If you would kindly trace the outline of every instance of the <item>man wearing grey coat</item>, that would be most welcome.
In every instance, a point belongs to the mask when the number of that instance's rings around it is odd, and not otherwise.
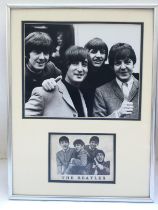
[[[38,87],[33,90],[32,95],[28,102],[25,105],[25,116],[35,116],[54,117],[67,117],[69,118],[78,117],[78,113],[76,109],[68,91],[66,87],[62,81],[58,81],[54,91],[49,92],[45,91],[43,87]],[[83,96],[81,92],[79,92],[80,94],[83,107],[83,110],[86,117],[87,115],[87,110],[85,102]]]
[[[139,82],[133,75],[134,64],[136,63],[136,57],[135,53],[133,49],[129,44],[123,43],[117,43],[111,47],[109,54],[109,65],[114,69],[116,76],[112,81],[103,85],[96,89],[94,103],[93,112],[93,116],[98,117],[114,118],[131,119],[139,119]]]

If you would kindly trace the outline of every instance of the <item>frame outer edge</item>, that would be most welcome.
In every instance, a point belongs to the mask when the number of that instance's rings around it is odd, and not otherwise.
[[[7,92],[8,92],[7,97],[7,102],[8,108],[7,106],[8,111],[7,122],[7,126],[9,131],[7,135],[8,147],[8,197],[10,198],[13,194],[13,186],[12,188],[13,182],[13,177],[12,179],[13,174],[13,170],[12,163],[13,159],[12,152],[13,147],[12,146],[12,107],[12,97],[11,90],[12,83],[11,74],[12,70],[11,65],[11,40],[10,42],[11,34],[11,29],[10,31],[11,25],[11,21],[10,17],[11,9],[10,7],[6,6],[6,15],[7,15],[6,19],[7,21],[6,26],[7,42],[6,46],[7,50],[7,74],[8,82],[9,86]]]
[[[8,3],[6,7],[7,15],[7,25],[6,30],[7,38],[7,42],[6,46],[7,50],[7,74],[9,87],[7,91],[8,92],[7,103],[8,114],[7,119],[8,131],[9,129],[7,140],[8,138],[8,195],[10,199],[35,200],[66,200],[85,201],[83,200],[92,201],[100,201],[133,202],[158,202],[158,142],[158,109],[155,108],[158,107],[158,75],[157,71],[158,67],[158,58],[157,60],[158,54],[158,2],[154,3],[155,2],[145,3],[116,3],[95,3],[97,4],[91,3],[84,3],[86,4],[80,3],[52,3],[48,3],[42,4],[33,3],[31,4],[27,3],[15,4]],[[153,64],[153,94],[154,98],[152,116],[151,139],[151,146],[152,144],[151,153],[151,161],[150,192],[150,199],[142,198],[144,199],[138,198],[128,198],[122,197],[118,198],[114,197],[108,199],[108,197],[100,198],[74,198],[70,198],[66,197],[64,198],[53,196],[19,196],[13,194],[13,173],[12,160],[13,162],[12,151],[12,108],[11,110],[12,104],[11,83],[12,79],[11,74],[11,41],[10,42],[11,34],[11,9],[21,9],[24,8],[24,9],[35,8],[40,9],[45,8],[64,8],[62,9],[83,8],[87,9],[90,8],[113,8],[111,9],[118,8],[118,9],[125,8],[150,9],[154,9],[154,29]]]
[[[154,100],[153,102],[152,121],[152,129],[151,127],[152,134],[151,145],[152,143],[151,158],[151,182],[150,189],[152,193],[151,195],[153,199],[154,202],[158,202],[158,5],[154,10],[154,33],[153,52],[153,96]]]
[[[85,9],[92,8],[90,9],[97,8],[120,8],[118,9],[125,8],[152,8],[158,6],[158,2],[153,0],[147,0],[143,2],[135,2],[137,1],[131,2],[133,1],[128,2],[125,0],[121,0],[113,1],[113,4],[110,0],[106,0],[102,1],[96,3],[91,1],[87,1],[77,0],[76,2],[72,1],[67,2],[63,0],[59,1],[58,1],[55,0],[50,3],[50,2],[41,3],[33,1],[28,3],[25,2],[21,3],[8,3],[8,6],[11,8],[42,8],[63,8],[67,9],[78,8],[87,8]]]
[[[158,166],[157,162],[158,156],[158,143],[157,145],[158,137],[158,112],[157,108],[158,104],[158,75],[157,71],[158,67],[158,63],[157,59],[158,55],[158,6],[154,8],[153,21],[154,30],[153,33],[153,52],[152,78],[152,97],[153,101],[152,102],[151,121],[151,134],[150,147],[151,145],[150,154],[150,197],[152,201],[152,202],[156,202],[158,198],[157,182],[158,170],[157,172]]]

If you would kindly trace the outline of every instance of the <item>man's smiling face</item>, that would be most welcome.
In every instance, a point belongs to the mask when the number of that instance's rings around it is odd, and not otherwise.
[[[31,51],[29,55],[29,58],[28,65],[30,68],[31,69],[36,72],[38,73],[40,71],[44,69],[49,59],[49,53],[43,52],[42,51],[40,52],[33,50],[35,51]]]
[[[96,68],[98,68],[102,66],[104,62],[106,57],[106,53],[105,50],[101,49],[100,50],[98,49],[90,49],[89,52],[90,61],[91,65],[95,67]]]
[[[128,59],[116,60],[114,63],[114,70],[117,78],[122,82],[128,82],[130,79],[132,75],[134,66],[133,61],[131,59],[127,58]]]
[[[88,71],[88,60],[86,59],[83,61],[77,61],[69,65],[68,70],[66,74],[65,80],[70,84],[74,86],[76,86],[82,82],[83,82],[87,75]]]

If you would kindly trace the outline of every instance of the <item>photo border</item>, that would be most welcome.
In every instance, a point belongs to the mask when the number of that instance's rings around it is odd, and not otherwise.
[[[92,4],[93,3],[87,4],[80,3],[75,4],[73,3],[69,4],[61,3],[57,3],[54,5],[50,4],[39,4],[35,3],[29,4],[8,4],[7,9],[7,52],[8,50],[7,59],[7,74],[9,79],[8,98],[8,126],[9,130],[8,135],[8,151],[9,155],[8,160],[8,166],[9,174],[8,178],[9,188],[8,187],[9,194],[9,198],[14,200],[18,199],[27,200],[52,200],[75,201],[99,201],[122,202],[154,202],[158,201],[158,190],[156,186],[158,182],[158,169],[157,171],[158,165],[158,108],[157,110],[158,102],[158,75],[157,73],[158,63],[157,59],[158,53],[158,3],[155,3],[154,1],[146,3],[146,1],[135,3],[132,2],[128,3],[125,0],[123,3],[119,3],[113,4],[114,3]],[[57,8],[70,8],[68,9],[75,8],[83,8],[87,9],[91,8],[95,8],[102,9],[100,8],[123,9],[153,9],[154,18],[153,22],[154,26],[154,39],[153,54],[154,52],[153,59],[153,78],[152,91],[152,95],[154,99],[152,105],[152,110],[151,117],[152,119],[150,132],[151,140],[150,148],[151,148],[150,179],[150,184],[149,197],[132,197],[128,198],[124,197],[96,197],[90,198],[92,197],[86,197],[82,198],[78,197],[73,198],[69,196],[37,196],[17,195],[13,194],[13,188],[12,153],[13,144],[12,139],[12,123],[10,117],[12,114],[11,106],[12,108],[11,81],[11,75],[10,73],[12,68],[10,64],[11,59],[10,48],[11,50],[10,31],[10,13],[12,9],[18,9],[37,8],[35,9],[45,8],[43,9],[50,8],[54,9]]]
[[[64,22],[65,21],[22,21],[21,25],[22,29],[22,119],[46,119],[68,120],[106,120],[129,121],[141,121],[141,117],[142,115],[141,111],[142,99],[142,87],[143,69],[143,48],[144,38],[143,40],[144,34],[144,23],[142,22],[109,22],[87,21],[71,21],[73,22],[68,21]],[[25,91],[25,73],[24,75],[25,69],[25,58],[24,54],[25,48],[24,40],[25,36],[25,24],[28,24],[26,23],[39,24],[59,24],[60,25],[69,24],[93,24],[91,25],[96,24],[111,24],[134,25],[140,25],[141,30],[140,33],[140,57],[140,61],[139,84],[139,93],[138,91],[139,97],[139,105],[138,103],[139,111],[139,115],[138,119],[120,118],[108,118],[108,116],[106,117],[73,117],[75,118],[69,117],[49,117],[35,116],[31,116],[29,117],[25,116]]]
[[[70,183],[85,183],[85,184],[89,183],[106,184],[116,184],[116,134],[114,133],[71,133],[49,132],[48,135],[48,182],[53,182]],[[113,162],[114,160],[113,165],[113,181],[73,181],[57,180],[52,180],[51,177],[51,169],[50,171],[51,165],[51,136],[53,135],[99,135],[97,136],[101,135],[105,135],[103,136],[109,135],[113,136]]]

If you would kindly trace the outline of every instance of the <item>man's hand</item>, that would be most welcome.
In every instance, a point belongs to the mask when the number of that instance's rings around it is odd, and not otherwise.
[[[133,102],[129,102],[126,100],[124,100],[121,106],[117,111],[117,112],[120,118],[121,117],[122,117],[126,115],[131,115],[133,112],[133,107],[134,109],[133,104]]]
[[[54,90],[56,86],[58,81],[62,79],[62,76],[61,75],[55,78],[52,78],[44,80],[42,84],[42,86],[46,91],[50,91]]]
[[[96,166],[97,167],[101,170],[103,170],[104,166],[101,164],[97,162],[96,158],[94,158],[94,159]]]
[[[76,159],[75,158],[71,158],[70,163],[74,163],[72,162]]]

